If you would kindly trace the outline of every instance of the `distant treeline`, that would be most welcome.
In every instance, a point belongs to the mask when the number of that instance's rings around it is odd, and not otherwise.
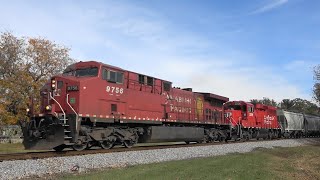
[[[249,101],[253,104],[257,104],[258,103],[268,105],[275,106],[282,109],[294,112],[299,112],[307,114],[320,115],[320,109],[316,104],[304,99],[298,98],[292,99],[284,99],[280,102],[276,102],[274,99],[264,98],[259,100],[257,99],[253,99]]]

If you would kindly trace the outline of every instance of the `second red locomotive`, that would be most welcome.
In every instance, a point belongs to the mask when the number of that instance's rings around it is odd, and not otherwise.
[[[277,138],[281,136],[281,129],[279,123],[278,123],[276,107],[259,104],[254,105],[243,101],[231,101],[224,104],[224,108],[225,118],[229,121],[231,126],[236,131],[232,131],[234,136],[237,138],[251,139],[252,138],[264,138],[262,139],[271,138]]]

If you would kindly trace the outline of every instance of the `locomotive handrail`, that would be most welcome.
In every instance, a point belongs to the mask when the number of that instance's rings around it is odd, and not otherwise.
[[[76,115],[76,130],[77,132],[78,124],[77,126],[78,122],[78,113],[76,113],[76,112],[69,102],[69,94],[67,94],[67,96],[66,101],[68,105],[71,109]]]
[[[45,119],[41,119],[39,123],[38,128],[42,127],[41,126],[41,124],[44,120]]]
[[[29,130],[31,126],[34,125],[34,128],[38,128],[36,126],[36,121],[35,120],[31,120],[29,124],[28,123],[28,128]]]
[[[64,116],[63,117],[64,124],[66,124],[66,116],[65,112],[59,102],[53,97],[51,91],[49,94],[51,99],[53,99],[58,105],[63,113]]]

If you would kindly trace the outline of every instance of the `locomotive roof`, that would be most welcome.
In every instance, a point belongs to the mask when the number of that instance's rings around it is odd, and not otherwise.
[[[266,109],[272,110],[276,110],[277,108],[273,106],[266,105],[258,103],[256,104],[255,105],[249,102],[241,101],[231,101],[227,102],[228,104],[243,105],[251,105],[255,107],[257,109],[261,109],[268,110]]]
[[[253,105],[253,104],[248,102],[242,101],[230,101],[226,103],[233,104],[239,104],[237,105],[244,104]]]
[[[79,62],[78,62],[72,65],[75,65],[77,67],[88,66],[92,65],[90,66],[96,66],[98,67],[102,65],[105,66],[111,67],[111,68],[124,71],[125,70],[119,67],[115,66],[114,66],[100,62],[94,61],[84,61],[86,62],[81,61]]]
[[[205,99],[217,99],[225,102],[229,101],[229,98],[222,96],[210,93],[198,92],[196,93],[203,94]]]
[[[96,61],[84,61],[86,62],[81,61],[76,63],[75,63],[67,67],[67,69],[82,68],[80,67],[91,66],[95,66],[99,67],[101,66],[110,67],[115,70],[125,71],[134,73],[144,75],[146,74],[143,74],[127,70],[121,68],[116,66],[114,66],[100,62]],[[200,92],[195,92],[204,95],[204,98],[211,99],[217,99],[222,101],[225,102],[229,101],[229,98],[222,96],[210,93]],[[166,81],[170,83],[173,83],[170,81],[157,78],[147,75],[145,76],[147,76],[164,81]]]
[[[103,62],[93,61],[84,61],[86,62],[81,61],[76,63],[75,63],[67,67],[67,69],[69,68],[73,69],[74,68],[80,68],[86,66],[98,66],[96,67],[102,66],[109,67],[115,70],[125,71],[134,73],[144,75],[146,74],[144,74],[135,72],[128,70],[123,69],[119,67],[108,64],[102,63]],[[157,79],[169,82],[172,83],[169,81],[157,78],[147,75],[145,76],[147,76]]]

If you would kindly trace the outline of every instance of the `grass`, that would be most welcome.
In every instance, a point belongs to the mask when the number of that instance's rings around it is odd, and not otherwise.
[[[17,153],[34,152],[40,152],[44,150],[25,150],[25,149],[22,143],[3,143],[5,144],[0,144],[0,154]]]
[[[259,149],[253,152],[242,154],[233,154],[222,156],[185,160],[134,166],[122,168],[111,169],[96,171],[86,174],[74,174],[61,176],[58,178],[71,180],[76,179],[149,179],[220,179],[241,179],[245,180],[252,179],[320,179],[320,146],[304,146],[302,147],[266,149]]]
[[[24,148],[24,146],[20,143],[6,143],[4,144],[0,144],[0,154],[13,153],[23,152],[27,152]]]

